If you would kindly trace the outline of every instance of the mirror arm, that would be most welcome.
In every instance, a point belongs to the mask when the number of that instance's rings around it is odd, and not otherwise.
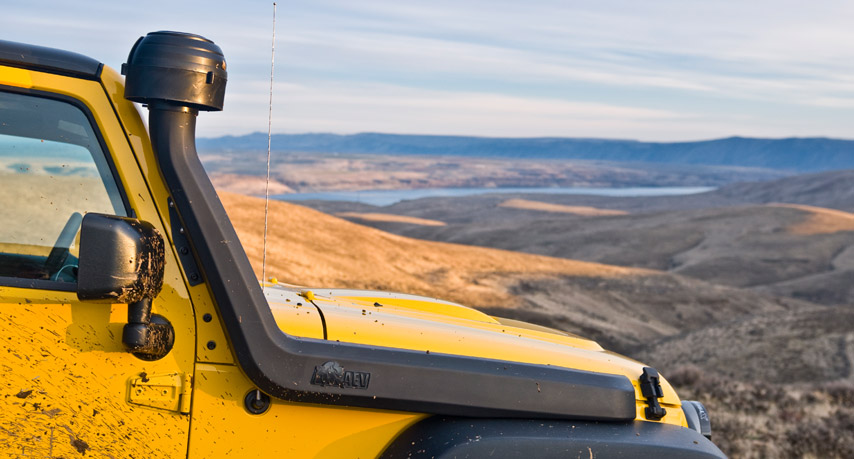
[[[122,341],[128,349],[133,352],[139,352],[146,348],[150,339],[150,329],[152,302],[151,298],[144,298],[139,301],[128,304],[128,323],[124,325]]]
[[[173,346],[174,342],[174,330],[169,322],[161,316],[152,314],[152,298],[144,298],[139,301],[128,304],[128,323],[124,325],[122,337],[122,341],[128,350],[138,357],[145,360],[156,360],[166,355]]]

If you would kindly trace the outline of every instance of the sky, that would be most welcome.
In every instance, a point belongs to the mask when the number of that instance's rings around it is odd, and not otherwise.
[[[583,0],[454,0],[348,0],[285,0],[277,2],[272,131],[276,133],[330,132],[343,134],[365,132],[523,137],[551,136],[633,139],[652,141],[698,140],[734,136],[769,137],[820,136],[854,139],[854,1],[823,0],[811,2],[782,0]],[[200,34],[216,42],[224,51],[229,68],[224,112],[200,114],[198,135],[208,137],[267,131],[274,5],[269,1],[60,1],[4,0],[0,22],[0,39],[60,48],[86,54],[118,70],[136,39],[150,31],[175,30]]]

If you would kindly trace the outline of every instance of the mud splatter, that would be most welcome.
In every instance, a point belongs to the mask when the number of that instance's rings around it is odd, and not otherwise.
[[[80,453],[85,456],[86,451],[90,449],[89,445],[84,441],[78,438],[72,438],[71,441],[71,445]]]
[[[32,394],[33,390],[21,390],[17,395],[16,393],[16,397],[21,399],[25,399],[29,397]]]

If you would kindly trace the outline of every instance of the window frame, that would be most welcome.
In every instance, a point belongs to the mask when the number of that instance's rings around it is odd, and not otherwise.
[[[127,216],[134,216],[135,212],[130,204],[123,181],[118,173],[111,150],[108,148],[101,129],[91,111],[84,102],[72,96],[40,90],[4,85],[0,84],[0,92],[17,94],[28,96],[53,100],[70,104],[81,111],[88,121],[103,154],[104,158],[119,194]],[[50,280],[20,278],[16,277],[0,276],[0,287],[8,287],[68,292],[77,291],[77,283],[61,282]]]

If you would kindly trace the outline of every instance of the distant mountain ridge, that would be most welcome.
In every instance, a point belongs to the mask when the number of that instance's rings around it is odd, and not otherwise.
[[[854,140],[823,138],[794,138],[770,139],[735,137],[693,142],[646,142],[627,140],[546,137],[538,138],[504,138],[367,133],[344,135],[322,134],[275,134],[272,139],[273,150],[279,152],[313,152],[355,154],[436,155],[483,157],[597,160],[619,162],[633,162],[751,167],[807,172],[854,168]],[[267,135],[260,132],[246,135],[198,139],[198,147],[204,153],[219,153],[249,151],[267,151]]]

